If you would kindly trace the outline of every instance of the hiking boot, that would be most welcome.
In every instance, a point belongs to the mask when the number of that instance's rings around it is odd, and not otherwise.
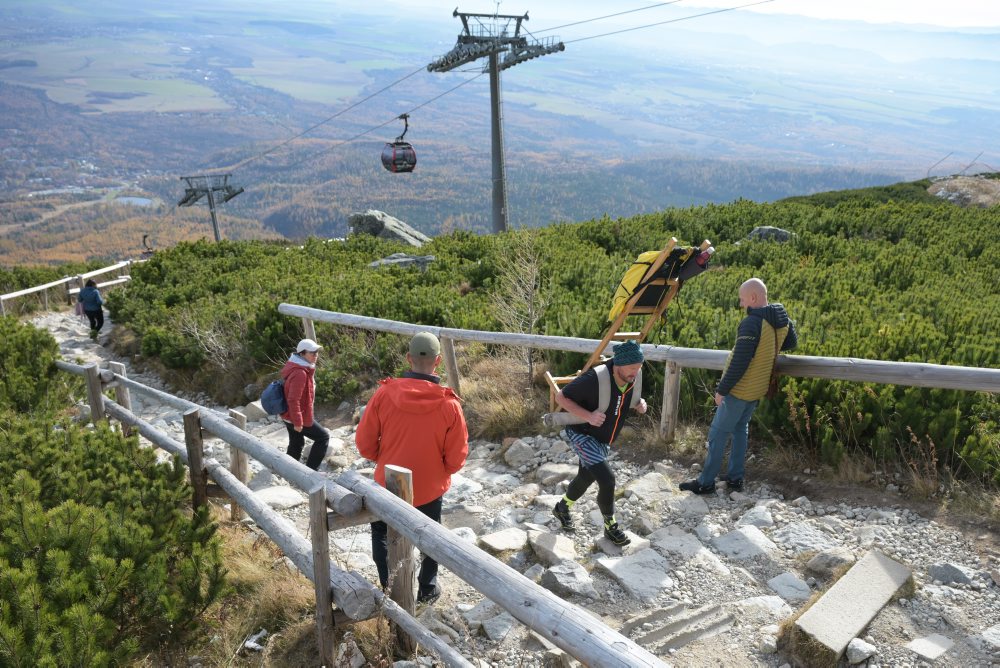
[[[630,544],[631,540],[621,529],[617,522],[610,525],[605,525],[604,532],[604,536],[616,545],[619,546],[625,546]]]
[[[442,590],[438,585],[435,585],[431,588],[426,590],[422,589],[418,591],[418,594],[416,599],[416,603],[421,604],[430,604],[436,601],[441,596]]]
[[[571,532],[575,531],[575,527],[570,512],[570,510],[563,499],[560,499],[554,507],[553,510],[553,515],[559,520],[562,529]]]
[[[728,491],[733,492],[742,492],[744,486],[744,482],[742,478],[738,479],[730,480],[728,477],[723,480],[726,482]]]
[[[694,479],[680,484],[678,489],[685,491],[689,491],[699,495],[710,494],[715,492],[715,488],[714,484],[706,485],[701,485],[697,479]]]

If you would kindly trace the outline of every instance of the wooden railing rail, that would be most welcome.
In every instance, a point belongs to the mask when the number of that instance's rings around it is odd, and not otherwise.
[[[343,622],[367,619],[381,613],[410,635],[416,642],[434,652],[449,666],[468,668],[472,665],[456,651],[378,589],[353,572],[343,571],[328,563],[327,568],[329,589],[316,583],[315,573],[325,569],[317,569],[313,557],[313,545],[298,533],[293,525],[266,504],[262,503],[247,486],[215,459],[202,461],[203,473],[216,483],[234,505],[239,505],[293,562],[297,568],[317,586],[317,591],[330,592]],[[136,430],[155,446],[177,456],[190,466],[190,455],[187,447],[103,395],[103,391],[128,383],[133,390],[159,392],[116,374],[99,370],[95,365],[81,366],[59,361],[56,365],[64,371],[97,379],[102,397],[98,400],[91,394],[91,404],[100,406],[103,413]],[[197,424],[196,432],[200,433],[202,427],[198,422],[201,417],[199,408],[190,408],[185,415],[185,422]],[[172,406],[192,403],[173,396]],[[319,476],[323,481],[312,489],[328,489],[325,478]],[[345,498],[360,498],[343,489]],[[221,414],[212,412],[217,420]]]
[[[129,268],[134,264],[143,262],[147,260],[127,260],[75,276],[70,276],[45,284],[0,295],[0,316],[6,315],[6,306],[5,302],[37,293],[42,293],[44,309],[49,310],[48,290],[73,283],[77,286],[72,288],[67,287],[65,297],[69,298],[78,293],[85,283],[86,279],[103,274]],[[110,287],[127,282],[130,277],[126,275],[113,280],[97,284],[97,287]]]
[[[994,369],[920,363],[781,354],[778,360],[778,370],[782,375],[932,388],[1000,393],[1000,369]],[[454,357],[452,341],[467,341],[590,354],[600,344],[600,340],[554,336],[482,331],[421,325],[359,315],[327,311],[283,302],[278,308],[279,313],[303,319],[310,329],[314,329],[314,321],[408,336],[427,330],[440,338],[443,349],[449,349]],[[716,370],[724,369],[729,351],[688,348],[667,345],[641,344],[646,361],[665,363],[665,388],[661,419],[661,433],[666,440],[673,440],[678,408],[680,375],[683,367]],[[454,390],[459,384],[457,363],[451,358],[447,363],[448,383]]]
[[[379,485],[350,470],[332,481],[296,462],[233,425],[228,418],[183,399],[127,379],[124,374],[57,361],[57,368],[87,377],[92,416],[96,422],[107,414],[137,430],[154,444],[180,456],[192,469],[192,484],[196,487],[194,503],[203,503],[212,494],[203,483],[210,476],[234,502],[240,505],[288,555],[300,570],[313,580],[326,569],[318,568],[312,555],[323,553],[294,531],[288,522],[255,498],[250,490],[213,458],[198,464],[192,454],[201,455],[203,429],[245,452],[311,495],[311,499],[333,494],[342,499],[363,499],[370,513],[510,612],[515,617],[588,666],[664,666],[656,656],[510,568],[477,547],[467,543]],[[352,619],[362,619],[380,609],[416,642],[432,648],[451,666],[471,665],[401,607],[354,574],[330,568],[329,577],[334,602]],[[104,390],[123,387],[157,397],[170,406],[184,410],[186,445],[180,444],[103,395]],[[325,536],[326,531],[354,518],[320,518],[322,524],[312,527],[314,535]],[[330,651],[321,634],[329,621],[319,618],[321,652]],[[365,515],[359,502],[354,514]],[[325,505],[335,507],[332,498]],[[322,602],[325,592],[317,592]]]

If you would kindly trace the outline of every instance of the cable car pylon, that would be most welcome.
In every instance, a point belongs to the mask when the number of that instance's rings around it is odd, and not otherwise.
[[[460,17],[464,31],[459,34],[456,45],[449,52],[427,65],[427,70],[431,72],[446,72],[484,57],[489,58],[482,71],[490,73],[492,132],[492,178],[493,182],[492,223],[494,233],[508,230],[508,215],[501,107],[500,72],[528,60],[553,53],[565,50],[564,44],[553,37],[538,40],[521,35],[522,22],[528,20],[527,12],[522,16],[491,14],[460,13],[456,7],[452,17]]]

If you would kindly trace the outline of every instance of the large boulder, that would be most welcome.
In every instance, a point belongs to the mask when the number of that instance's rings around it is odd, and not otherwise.
[[[360,234],[367,234],[381,238],[400,241],[413,246],[418,247],[431,241],[429,237],[411,227],[405,223],[383,212],[376,210],[368,210],[363,213],[358,212],[350,215],[348,223],[352,232]]]
[[[752,240],[770,240],[778,242],[786,242],[795,236],[794,233],[772,226],[758,226],[753,229],[747,237]]]

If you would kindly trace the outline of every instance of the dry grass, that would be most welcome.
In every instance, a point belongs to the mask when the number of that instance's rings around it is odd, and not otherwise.
[[[485,356],[472,363],[463,373],[461,384],[463,407],[472,436],[478,438],[500,439],[506,436],[519,436],[544,430],[539,417],[548,410],[548,392],[544,384],[538,385],[538,373],[528,387],[523,363],[509,357],[497,356]]]
[[[223,521],[217,510],[217,518],[230,592],[207,612],[204,632],[194,645],[185,649],[186,656],[200,656],[202,665],[223,666],[287,666],[318,665],[314,630],[310,647],[312,658],[305,662],[294,660],[287,662],[279,656],[263,661],[261,654],[242,649],[246,639],[262,629],[267,629],[270,635],[265,643],[270,647],[278,637],[301,622],[315,629],[312,618],[316,606],[312,584],[297,571],[289,570],[282,560],[283,553],[274,543],[241,525]],[[163,665],[159,657],[154,661],[145,665]]]

